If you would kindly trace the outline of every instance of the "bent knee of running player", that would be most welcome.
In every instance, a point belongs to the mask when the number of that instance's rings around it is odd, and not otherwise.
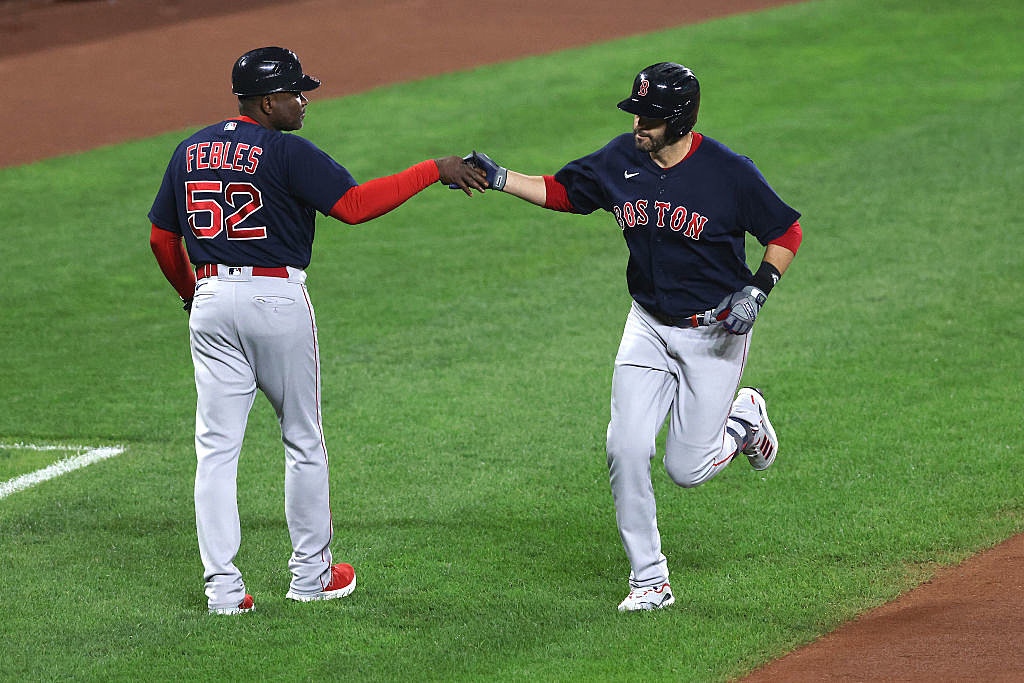
[[[738,452],[738,446],[733,438],[726,431],[713,440],[697,443],[689,442],[681,438],[674,438],[670,434],[666,441],[666,452],[664,462],[665,470],[674,483],[685,488],[695,487],[711,479],[723,470]]]

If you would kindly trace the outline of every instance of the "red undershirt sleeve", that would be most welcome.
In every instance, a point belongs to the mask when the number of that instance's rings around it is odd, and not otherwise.
[[[348,224],[358,224],[380,216],[396,208],[414,195],[439,180],[439,171],[435,160],[426,160],[394,175],[374,179],[351,188],[334,204],[329,215]]]
[[[565,186],[560,183],[551,175],[544,175],[543,178],[545,183],[546,193],[546,197],[544,207],[553,210],[567,212],[571,212],[573,207],[567,196],[567,192]]]
[[[165,277],[174,288],[182,299],[187,301],[193,299],[196,281],[183,245],[181,236],[176,233],[159,228],[156,224],[151,224],[150,246]]]
[[[795,254],[800,246],[802,239],[802,230],[798,221],[795,221],[783,235],[770,242],[772,244],[783,247],[787,249]]]

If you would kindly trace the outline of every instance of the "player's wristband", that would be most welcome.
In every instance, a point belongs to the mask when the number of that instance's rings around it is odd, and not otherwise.
[[[190,312],[192,307],[193,299],[187,299],[182,298],[181,300],[183,304],[183,308],[186,312]]]
[[[781,274],[775,266],[766,261],[762,261],[757,271],[753,276],[749,284],[761,290],[767,296],[773,287],[781,277]]]

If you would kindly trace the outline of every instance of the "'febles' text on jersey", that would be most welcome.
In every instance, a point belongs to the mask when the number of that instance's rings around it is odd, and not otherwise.
[[[187,147],[185,153],[186,173],[190,173],[194,170],[219,169],[241,171],[251,175],[255,173],[259,163],[259,159],[263,151],[261,147],[227,141],[196,142]]]

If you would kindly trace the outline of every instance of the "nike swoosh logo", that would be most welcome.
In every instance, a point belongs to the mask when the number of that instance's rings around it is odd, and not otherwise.
[[[629,179],[638,175],[639,175],[639,172],[629,173],[628,171],[624,171],[624,177],[625,179]]]

